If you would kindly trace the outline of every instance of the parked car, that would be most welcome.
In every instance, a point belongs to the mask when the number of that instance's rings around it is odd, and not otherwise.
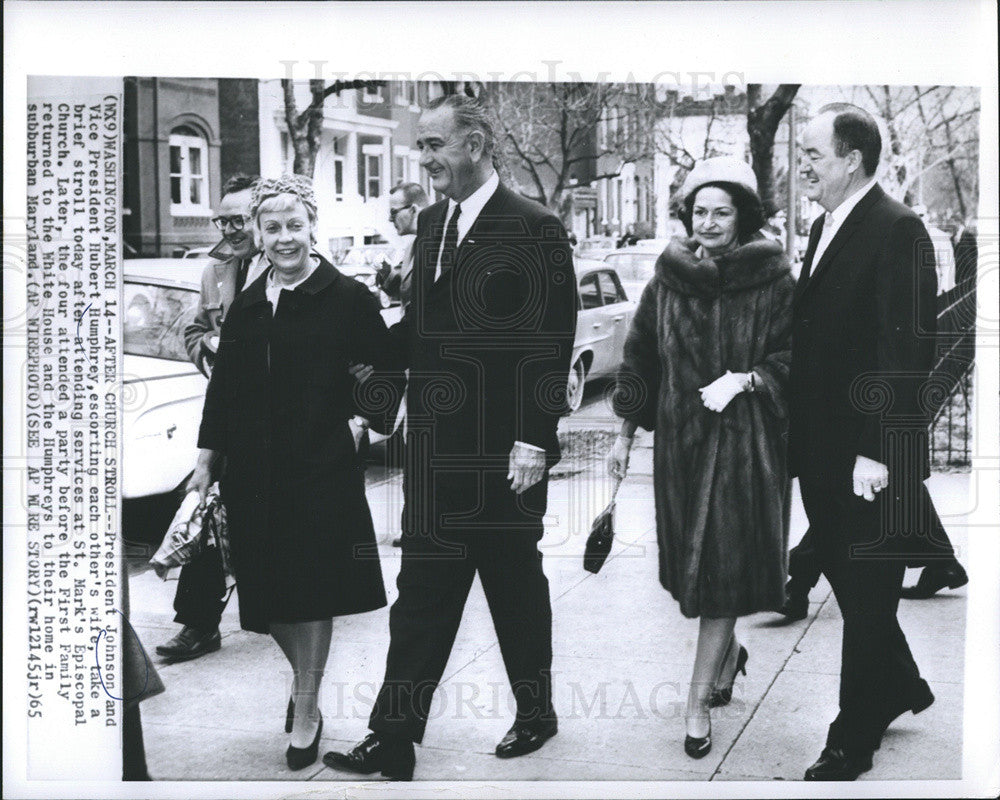
[[[216,245],[210,246],[201,246],[192,248],[185,251],[182,257],[186,259],[199,259],[204,260],[210,258],[209,253],[214,249]]]
[[[381,290],[376,283],[376,272],[385,260],[392,264],[398,263],[402,256],[396,247],[390,244],[377,244],[375,245],[361,245],[348,248],[336,263],[337,268],[343,273],[366,285],[378,299],[381,307],[385,309],[398,303]]]
[[[615,249],[615,238],[608,236],[590,236],[579,241],[574,251],[575,256],[582,259],[599,259],[606,253]]]
[[[571,413],[578,410],[582,403],[586,381],[613,375],[621,363],[625,338],[630,327],[637,303],[628,298],[615,267],[604,262],[578,259],[576,263],[578,286],[578,315],[575,341],[567,387],[567,398]]]
[[[617,272],[628,299],[638,301],[644,288],[654,274],[656,261],[669,240],[665,239],[649,239],[640,241],[635,245],[615,250],[604,256],[603,263]]]
[[[188,359],[182,332],[198,310],[201,272],[210,259],[176,258],[150,259],[125,259],[123,269],[124,282],[122,428],[123,467],[122,472],[122,527],[127,543],[156,546],[179,503],[178,491],[192,471],[197,455],[197,437],[207,380]]]

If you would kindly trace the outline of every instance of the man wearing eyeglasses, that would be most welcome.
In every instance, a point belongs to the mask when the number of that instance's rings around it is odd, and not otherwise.
[[[405,308],[409,304],[411,275],[413,260],[413,245],[417,231],[417,218],[420,211],[429,205],[429,199],[424,189],[418,183],[401,183],[393,189],[390,195],[390,207],[389,218],[400,237],[411,237],[407,245],[400,263],[394,266],[385,263],[377,275],[378,283],[384,292],[394,299],[398,299]]]
[[[222,240],[208,253],[216,260],[204,269],[198,313],[185,330],[186,349],[193,363],[208,377],[211,370],[211,362],[224,315],[237,294],[263,272],[267,265],[266,259],[258,251],[253,234],[250,213],[251,191],[258,178],[240,174],[231,177],[223,186],[221,199],[216,215],[212,221],[222,234]]]
[[[250,218],[251,191],[258,178],[239,174],[230,178],[223,187],[221,200],[213,222],[222,234],[222,239],[209,253],[215,260],[203,270],[198,312],[184,333],[187,352],[193,363],[208,377],[211,370],[211,361],[225,313],[241,290],[258,277],[267,266],[267,261],[257,250]],[[174,662],[190,660],[219,649],[221,645],[219,622],[229,597],[221,561],[216,548],[208,548],[181,569],[174,603],[175,621],[183,625],[182,630],[167,643],[156,647],[156,653]]]

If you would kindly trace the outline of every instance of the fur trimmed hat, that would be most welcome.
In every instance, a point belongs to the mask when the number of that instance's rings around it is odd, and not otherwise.
[[[723,182],[737,185],[759,199],[757,179],[750,165],[741,159],[729,156],[718,156],[697,162],[684,181],[681,192],[681,199],[686,202],[699,188],[710,183]]]

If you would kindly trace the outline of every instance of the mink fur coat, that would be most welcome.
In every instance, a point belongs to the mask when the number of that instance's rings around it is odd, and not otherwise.
[[[614,398],[616,414],[654,432],[654,486],[659,552],[659,578],[687,617],[740,616],[780,607],[784,598],[789,509],[789,480],[786,468],[787,410],[785,392],[790,360],[791,307],[794,282],[781,246],[760,236],[717,258],[700,258],[694,240],[674,239],[658,258],[655,276],[643,291],[626,343]],[[756,391],[738,394],[720,414],[704,407],[699,391],[727,372],[756,372]]]

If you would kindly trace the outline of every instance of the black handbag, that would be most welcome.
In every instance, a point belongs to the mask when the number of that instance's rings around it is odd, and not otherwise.
[[[621,484],[621,479],[617,479],[608,505],[594,520],[586,545],[584,557],[584,569],[592,573],[597,574],[604,564],[610,552],[614,537],[614,513],[617,491]]]

